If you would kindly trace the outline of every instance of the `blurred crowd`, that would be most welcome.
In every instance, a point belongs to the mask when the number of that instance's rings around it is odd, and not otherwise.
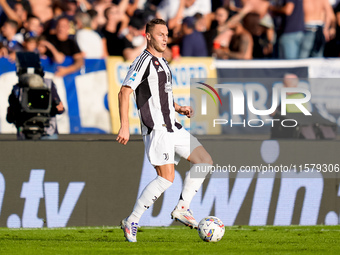
[[[145,24],[154,17],[161,18],[167,22],[169,30],[168,48],[163,56],[170,61],[181,56],[212,56],[222,59],[294,59],[314,57],[339,57],[340,51],[340,0],[20,0],[0,0],[0,57],[6,57],[13,61],[16,51],[26,51],[39,53],[42,58],[49,58],[58,63],[63,63],[67,55],[73,59],[72,64],[58,68],[55,75],[64,76],[77,70],[83,65],[84,58],[104,58],[108,56],[123,56],[125,60],[133,60],[146,48]]]

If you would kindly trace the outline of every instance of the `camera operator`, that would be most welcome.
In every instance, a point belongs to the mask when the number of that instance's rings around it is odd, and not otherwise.
[[[44,73],[40,65],[40,60],[38,55],[34,53],[29,53],[17,52],[17,74],[20,82],[14,86],[8,100],[9,101],[9,105],[6,118],[9,123],[14,123],[17,129],[17,137],[19,140],[28,139],[57,139],[58,135],[56,119],[56,115],[64,113],[64,108],[57,92],[56,87],[52,80],[50,79],[43,78]]]

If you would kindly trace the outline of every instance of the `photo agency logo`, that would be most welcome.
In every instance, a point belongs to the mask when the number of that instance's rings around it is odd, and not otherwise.
[[[201,87],[197,87],[197,89],[199,89],[205,92],[206,94],[202,94],[201,101],[201,114],[203,115],[207,115],[207,94],[210,96],[214,102],[216,106],[218,106],[216,101],[214,97],[210,91],[206,89]],[[211,86],[207,84],[202,82],[197,82],[200,84],[206,87],[212,91],[217,97],[219,101],[221,106],[223,105],[220,96],[219,96],[217,91]]]
[[[311,94],[307,88],[297,86],[298,81],[294,81],[296,86],[283,86],[281,81],[280,86],[273,86],[264,91],[259,82],[229,82],[224,83],[220,82],[217,84],[212,85],[211,81],[207,82],[196,82],[196,88],[204,92],[200,94],[201,104],[200,114],[203,116],[209,115],[207,94],[213,101],[216,107],[221,107],[229,104],[229,118],[221,118],[224,116],[219,115],[220,118],[213,118],[212,122],[213,128],[219,125],[238,126],[256,128],[271,124],[272,128],[276,122],[285,127],[297,127],[298,121],[289,115],[290,112],[301,113],[306,116],[311,116],[310,106]],[[236,116],[244,116],[243,120],[239,118],[237,122],[232,118]],[[283,119],[276,118],[278,114],[286,118]],[[249,116],[255,116],[258,118],[249,118]],[[228,93],[228,99],[225,97]],[[263,90],[256,90],[260,88]]]

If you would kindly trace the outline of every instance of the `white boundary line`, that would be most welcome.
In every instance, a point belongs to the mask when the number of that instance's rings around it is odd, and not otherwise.
[[[229,226],[225,226],[226,231],[254,231],[252,230],[261,231],[265,231],[269,229],[273,229],[278,228],[278,230],[285,229],[293,231],[308,231],[312,230],[312,227],[327,227],[323,225],[307,226],[303,228],[294,228],[298,226],[274,226],[251,226],[247,227]],[[46,228],[48,227],[40,228],[0,228],[0,232],[3,231],[9,231],[7,230],[16,231],[40,230],[44,231],[49,230],[101,230],[120,229],[120,226],[104,226],[100,227],[99,226],[95,227],[75,227],[53,228]],[[182,230],[187,227],[181,226],[160,226],[162,227],[157,226],[155,227],[147,226],[143,227],[142,225],[141,229],[161,229],[178,230]],[[318,229],[318,231],[331,232],[340,232],[340,229]],[[337,227],[335,226],[328,226],[331,227]]]

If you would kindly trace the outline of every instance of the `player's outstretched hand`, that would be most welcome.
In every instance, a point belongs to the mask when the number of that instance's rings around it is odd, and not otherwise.
[[[129,131],[128,129],[124,129],[120,128],[120,131],[119,129],[118,135],[116,139],[118,142],[124,145],[126,145],[129,140],[130,134],[129,135]]]
[[[194,113],[192,107],[188,106],[181,106],[178,111],[178,113],[186,116],[189,118],[192,117]]]

